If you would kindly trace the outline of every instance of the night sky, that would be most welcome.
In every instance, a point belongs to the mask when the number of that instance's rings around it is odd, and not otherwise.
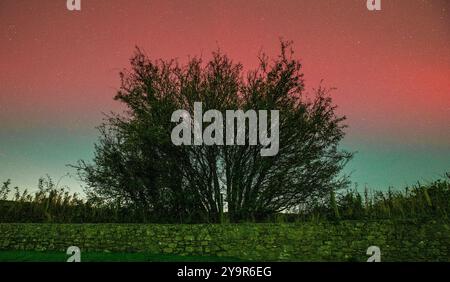
[[[35,188],[39,177],[48,174],[57,179],[66,173],[75,173],[65,164],[73,164],[79,159],[91,159],[98,134],[95,128],[102,121],[102,112],[121,111],[121,106],[112,99],[119,85],[119,71],[129,66],[129,60],[136,44],[153,58],[177,58],[183,63],[189,56],[200,55],[206,58],[218,47],[248,69],[256,66],[258,53],[262,50],[269,55],[276,55],[279,49],[279,37],[293,41],[297,56],[302,60],[308,90],[317,87],[322,78],[325,86],[336,87],[333,97],[341,113],[347,115],[349,128],[343,147],[358,152],[346,169],[354,182],[378,189],[386,189],[390,184],[401,189],[407,184],[436,179],[450,169],[450,0],[382,0],[382,11],[367,11],[365,0],[328,1],[208,0],[153,1],[135,0],[82,0],[82,11],[67,11],[65,0],[43,1],[0,0],[0,182],[11,177],[13,184],[25,188]],[[60,182],[80,192],[80,183],[68,176]]]

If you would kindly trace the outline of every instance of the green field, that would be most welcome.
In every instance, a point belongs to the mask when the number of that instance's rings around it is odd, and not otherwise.
[[[118,253],[96,252],[85,252],[81,254],[81,261],[84,262],[234,262],[243,261],[235,258],[219,257],[197,256],[183,256],[165,255],[145,253]],[[0,262],[64,262],[70,257],[63,252],[50,252],[28,251],[0,251]]]

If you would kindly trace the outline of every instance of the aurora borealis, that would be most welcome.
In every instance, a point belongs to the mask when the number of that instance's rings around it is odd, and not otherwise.
[[[82,11],[67,11],[65,0],[50,1],[1,0],[0,8],[0,182],[10,178],[15,186],[34,189],[39,177],[48,174],[57,179],[66,173],[75,173],[65,164],[73,164],[79,159],[91,159],[97,135],[95,127],[101,123],[102,112],[121,111],[120,105],[112,99],[119,85],[119,71],[127,67],[135,46],[142,47],[151,58],[177,58],[183,62],[189,56],[207,56],[218,47],[248,69],[256,66],[258,53],[263,50],[270,56],[277,54],[280,37],[293,41],[297,57],[302,59],[307,89],[317,87],[322,79],[325,86],[336,88],[332,95],[340,113],[347,115],[348,133],[342,146],[357,153],[345,171],[352,172],[351,181],[374,188],[384,189],[391,185],[401,189],[404,185],[437,178],[450,169],[450,2],[445,0],[383,0],[381,11],[368,11],[364,0],[275,1],[263,0],[238,1],[188,0],[168,1],[82,0]],[[62,179],[62,183],[79,192],[79,184],[74,177]]]

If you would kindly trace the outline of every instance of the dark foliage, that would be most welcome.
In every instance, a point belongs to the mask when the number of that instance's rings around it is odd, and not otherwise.
[[[321,87],[315,90],[313,97],[306,96],[300,62],[294,58],[290,43],[282,42],[280,55],[271,62],[265,55],[261,54],[259,68],[244,75],[240,64],[233,63],[231,59],[219,52],[213,53],[212,59],[205,64],[198,58],[190,59],[187,65],[181,66],[175,61],[151,60],[138,49],[131,60],[131,70],[121,73],[122,82],[121,87],[115,98],[127,106],[127,112],[123,115],[111,114],[100,128],[101,137],[95,148],[95,157],[92,163],[81,161],[76,166],[82,179],[88,184],[87,192],[89,199],[96,199],[119,208],[132,209],[145,222],[149,217],[168,222],[221,222],[224,218],[224,211],[228,211],[228,220],[234,222],[265,219],[270,216],[316,199],[322,199],[334,191],[346,187],[347,179],[340,174],[343,167],[351,157],[351,153],[339,149],[338,145],[344,136],[344,117],[337,116],[328,89]],[[260,156],[261,145],[221,146],[174,146],[170,138],[174,124],[169,121],[174,110],[183,109],[193,113],[194,102],[203,102],[203,110],[216,109],[225,114],[225,110],[280,110],[280,141],[279,153],[271,158]]]
[[[331,197],[317,201],[311,202],[295,212],[273,214],[256,222],[280,222],[332,220],[369,220],[392,219],[415,219],[426,220],[442,218],[447,220],[450,213],[450,173],[447,178],[426,184],[419,184],[407,188],[403,191],[371,192],[366,189],[363,197],[356,191],[352,190],[336,195],[334,205]],[[30,195],[26,190],[22,191],[17,188],[10,189],[11,181],[6,181],[0,188],[0,222],[22,222],[77,223],[149,223],[172,222],[165,219],[153,217],[151,213],[147,214],[145,219],[133,209],[129,209],[111,204],[82,199],[75,194],[68,193],[66,188],[58,188],[49,177],[39,181],[38,191]],[[228,214],[224,213],[224,219],[228,219]]]

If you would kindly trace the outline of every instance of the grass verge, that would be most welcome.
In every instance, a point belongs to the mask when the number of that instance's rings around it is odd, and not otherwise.
[[[81,262],[235,262],[244,261],[236,258],[222,257],[196,256],[184,256],[168,255],[145,253],[120,253],[98,252],[81,252]],[[70,257],[64,253],[66,252],[56,252],[24,251],[0,251],[0,262],[64,262]]]

